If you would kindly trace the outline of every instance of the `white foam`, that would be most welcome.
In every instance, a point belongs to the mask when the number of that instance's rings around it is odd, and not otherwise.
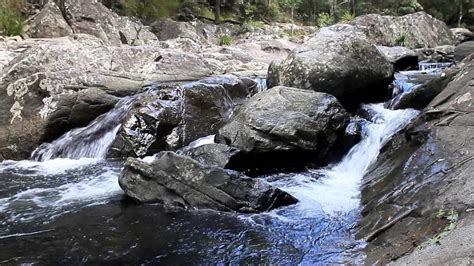
[[[92,158],[82,158],[77,160],[61,158],[51,160],[42,162],[25,160],[21,161],[5,161],[0,164],[0,173],[8,171],[27,170],[33,175],[57,175],[65,173],[66,171],[75,169],[95,163],[100,161],[102,159]]]
[[[84,127],[74,129],[66,133],[51,143],[44,143],[37,148],[32,154],[31,158],[37,161],[47,161],[56,158],[68,158],[72,159],[89,158],[105,158],[109,149],[113,142],[117,133],[121,126],[122,121],[131,107],[135,98],[133,97],[127,97],[120,101],[114,109],[98,117],[88,125]]]
[[[299,209],[304,211],[303,215],[307,215],[311,212],[317,212],[321,209],[326,213],[331,215],[343,212],[349,212],[359,207],[360,201],[360,184],[369,167],[377,160],[380,150],[387,141],[397,132],[409,123],[413,117],[417,115],[419,111],[411,110],[389,110],[384,108],[382,104],[370,105],[365,107],[375,111],[378,115],[375,123],[369,123],[367,127],[362,141],[353,147],[340,163],[332,167],[317,171],[312,172],[324,176],[318,180],[311,173],[299,174],[292,177],[291,182],[285,182],[279,181],[275,184],[300,200]]]
[[[216,143],[215,142],[215,135],[209,135],[211,136],[207,136],[194,141],[189,144],[190,149],[191,148],[194,148],[205,145],[210,144]]]
[[[44,215],[38,212],[37,208],[47,209],[49,214],[53,214],[64,207],[75,204],[83,205],[98,204],[114,195],[121,193],[121,189],[117,181],[117,170],[110,169],[98,175],[89,176],[78,182],[71,183],[67,183],[57,187],[43,188],[33,188],[22,191],[10,197],[6,198],[0,199],[0,211],[10,213],[12,220],[16,220],[18,215],[34,218],[35,214]],[[21,210],[19,215],[14,207],[20,202],[32,204],[37,207],[31,208],[34,212],[30,217],[27,211]]]

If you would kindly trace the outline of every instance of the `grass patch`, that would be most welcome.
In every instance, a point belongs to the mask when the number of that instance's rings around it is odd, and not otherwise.
[[[0,33],[4,35],[11,36],[21,35],[23,33],[24,25],[24,20],[23,16],[19,11],[12,8],[4,7],[0,7]]]
[[[408,38],[406,34],[402,34],[398,36],[395,40],[395,44],[399,46],[406,46],[408,43]]]
[[[233,38],[229,35],[223,35],[219,36],[219,45],[222,46],[230,46],[233,42]]]

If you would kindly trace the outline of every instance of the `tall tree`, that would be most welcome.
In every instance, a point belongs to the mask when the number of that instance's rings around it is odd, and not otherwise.
[[[220,24],[220,16],[221,16],[220,12],[221,0],[215,0],[214,11],[215,22],[216,24]]]
[[[350,10],[354,18],[356,15],[356,5],[355,7],[356,3],[356,0],[350,0],[350,9],[352,10]]]
[[[459,10],[458,25],[459,29],[461,27],[461,23],[463,18],[463,0],[458,0],[459,2]]]

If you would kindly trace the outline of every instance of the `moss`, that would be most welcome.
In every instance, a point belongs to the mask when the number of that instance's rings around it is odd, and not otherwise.
[[[452,232],[456,227],[458,222],[459,216],[456,210],[452,209],[450,210],[440,209],[437,213],[437,218],[442,219],[446,219],[447,223],[447,224],[443,230],[438,234],[428,240],[420,245],[420,246],[417,248],[422,249],[434,244],[439,244],[441,240]]]

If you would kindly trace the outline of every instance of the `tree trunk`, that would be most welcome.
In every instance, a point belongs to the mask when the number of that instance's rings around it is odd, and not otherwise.
[[[310,16],[310,21],[314,21],[316,19],[317,9],[317,5],[316,0],[309,0]]]
[[[295,4],[293,4],[291,10],[291,22],[292,20],[291,35],[295,34],[294,33],[294,14]]]
[[[356,8],[355,3],[356,5],[356,0],[352,0],[350,1],[351,3],[351,12],[354,18],[355,16],[356,18]]]
[[[333,18],[333,23],[337,23],[337,19],[338,20],[336,11],[337,7],[337,0],[333,0],[332,3],[331,10],[331,14]]]
[[[215,18],[215,22],[216,24],[220,24],[220,10],[221,0],[215,0],[214,12]]]
[[[462,27],[461,26],[463,15],[463,0],[459,0],[459,13],[458,24],[458,28]]]

